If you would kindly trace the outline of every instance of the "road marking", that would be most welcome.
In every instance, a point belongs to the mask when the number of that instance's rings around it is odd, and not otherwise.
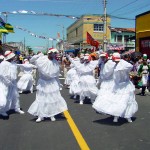
[[[87,144],[80,132],[72,118],[68,111],[64,111],[66,112],[63,112],[71,129],[79,145],[81,149],[82,150],[90,150],[90,149]]]

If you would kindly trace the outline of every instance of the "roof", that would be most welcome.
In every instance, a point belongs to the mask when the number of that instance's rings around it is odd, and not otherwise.
[[[4,51],[9,50],[14,51],[18,49],[19,48],[15,47],[5,44],[2,44],[2,48]]]
[[[140,14],[135,17],[137,18],[141,16],[145,16],[144,15],[150,14],[150,11],[146,11],[146,12]]]
[[[135,32],[135,28],[111,28],[111,31],[114,32],[120,32],[118,31],[125,32]]]

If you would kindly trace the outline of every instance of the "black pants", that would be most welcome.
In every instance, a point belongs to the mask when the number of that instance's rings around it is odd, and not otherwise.
[[[144,95],[145,95],[146,86],[142,86],[142,90],[141,94]]]

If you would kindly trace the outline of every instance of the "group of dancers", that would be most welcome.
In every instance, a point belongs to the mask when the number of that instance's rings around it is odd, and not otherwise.
[[[43,55],[42,53],[38,53],[38,54],[33,56],[30,61],[35,64],[30,64],[29,60],[24,60],[24,64],[18,64],[14,63],[15,55],[14,53],[10,51],[6,51],[4,55],[5,56],[0,55],[0,114],[5,117],[8,116],[8,111],[12,109],[21,114],[24,114],[24,111],[20,110],[19,92],[21,93],[28,90],[32,93],[33,93],[33,86],[34,82],[32,72],[33,69],[37,69],[38,71],[39,78],[37,82],[36,90],[37,90],[36,94],[36,98],[29,108],[28,111],[30,114],[37,117],[36,122],[41,122],[45,118],[49,118],[52,120],[50,121],[55,121],[55,115],[59,114],[67,110],[67,106],[66,102],[62,96],[61,95],[60,91],[59,72],[60,68],[59,64],[55,58],[55,53],[56,53],[55,49],[52,49],[48,51],[47,55]],[[23,74],[17,83],[17,73],[18,67],[21,67],[22,72],[23,70]]]
[[[109,59],[107,53],[101,52],[98,60],[92,60],[90,54],[80,54],[80,57],[72,57],[66,53],[66,56],[71,63],[71,69],[67,72],[65,80],[65,84],[69,85],[69,93],[75,98],[79,95],[79,104],[83,105],[86,98],[90,99],[93,107],[97,112],[109,115],[114,116],[114,122],[118,122],[118,118],[121,117],[126,118],[128,122],[132,122],[131,117],[135,114],[138,109],[138,105],[135,99],[135,93],[134,95],[135,88],[131,81],[130,82],[129,73],[133,66],[129,63],[121,58],[120,53],[114,53]],[[37,69],[38,73],[38,79],[36,89],[36,98],[29,108],[28,111],[30,114],[37,117],[36,122],[41,122],[45,118],[49,118],[53,121],[56,121],[55,116],[67,110],[68,110],[66,101],[65,101],[60,92],[61,86],[59,79],[60,69],[60,65],[56,59],[55,59],[57,51],[56,49],[50,49],[45,56],[41,51],[35,55],[29,60],[25,59],[23,64],[18,64],[14,63],[15,54],[10,51],[6,51],[5,54],[0,56],[0,114],[4,116],[8,116],[8,111],[12,109],[21,114],[25,113],[20,109],[19,94],[27,90],[33,93],[33,85],[35,81],[33,74],[33,70]],[[100,74],[99,78],[97,82],[93,74],[96,67],[100,67]],[[17,82],[17,73],[18,67],[22,70],[23,74]],[[96,86],[100,82],[100,87]]]
[[[71,68],[68,72],[65,80],[65,84],[69,83],[69,93],[75,98],[79,95],[79,104],[83,105],[85,98],[87,98],[91,100],[92,106],[96,111],[100,113],[109,115],[114,116],[114,118],[113,122],[118,122],[119,117],[121,117],[126,118],[128,122],[132,122],[132,121],[131,117],[136,113],[138,109],[138,105],[135,99],[135,87],[131,81],[130,82],[129,74],[133,67],[132,64],[131,64],[126,61],[122,59],[119,53],[115,53],[110,57],[109,58],[107,53],[102,52],[100,55],[98,60],[92,60],[90,54],[80,55],[80,59],[76,58],[77,57],[72,58],[71,56],[67,55],[67,56],[71,63]],[[99,67],[100,71],[99,76],[99,78],[97,82],[94,76],[94,71],[96,67]],[[98,88],[97,84],[100,84],[100,87]]]

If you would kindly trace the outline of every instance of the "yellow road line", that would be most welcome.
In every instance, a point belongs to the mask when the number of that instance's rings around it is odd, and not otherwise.
[[[68,111],[64,111],[66,112],[63,112],[71,129],[79,145],[81,149],[82,150],[90,150],[90,149],[87,144],[83,137],[78,129],[71,116]]]

